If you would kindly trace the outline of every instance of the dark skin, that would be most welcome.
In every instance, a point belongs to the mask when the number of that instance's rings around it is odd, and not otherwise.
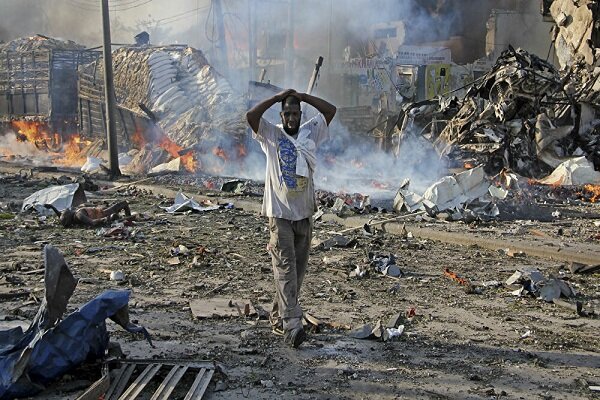
[[[329,125],[335,115],[337,110],[334,105],[320,98],[304,93],[297,92],[293,89],[287,89],[259,103],[246,113],[246,117],[249,124],[253,131],[257,134],[262,115],[273,105],[281,102],[290,96],[296,97],[300,102],[304,102],[316,108],[325,118],[327,124]],[[293,103],[288,103],[286,100],[280,113],[284,129],[288,135],[295,137],[297,135],[300,125],[302,112],[299,104]]]
[[[129,206],[127,202],[123,201],[108,207],[80,207],[74,210],[68,209],[61,213],[57,209],[50,205],[45,205],[45,207],[51,209],[59,216],[61,224],[65,227],[68,227],[74,225],[80,225],[94,227],[100,226],[111,221],[119,219],[119,213],[124,210],[126,217],[131,217],[131,214]]]

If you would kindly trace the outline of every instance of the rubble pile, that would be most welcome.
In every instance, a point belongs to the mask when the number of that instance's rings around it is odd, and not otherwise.
[[[600,110],[598,106],[600,91],[600,68],[592,68],[581,63],[572,65],[570,69],[561,73],[549,63],[521,49],[508,48],[498,59],[494,67],[469,90],[463,99],[452,98],[408,104],[405,108],[405,113],[399,137],[399,147],[409,137],[427,138],[440,156],[447,158],[450,167],[471,167],[482,165],[488,174],[493,175],[506,168],[526,177],[541,178],[548,175],[563,162],[571,158],[584,156],[594,165],[595,169],[600,169]]]
[[[594,0],[554,0],[550,7],[550,14],[556,23],[554,30],[554,40],[557,56],[560,64],[563,68],[567,67],[577,60],[582,59],[589,65],[594,65],[600,59],[600,53],[598,50],[600,43],[600,4]]]
[[[132,110],[138,110],[141,103],[151,111],[152,117],[172,141],[185,148],[193,146],[208,138],[212,139],[225,135],[241,137],[245,131],[245,123],[243,119],[245,108],[242,96],[235,92],[225,78],[218,73],[207,61],[201,51],[185,46],[168,46],[164,47],[126,47],[118,49],[113,53],[114,79],[117,99],[120,105]],[[101,76],[102,63],[93,63],[84,67],[84,72]]]

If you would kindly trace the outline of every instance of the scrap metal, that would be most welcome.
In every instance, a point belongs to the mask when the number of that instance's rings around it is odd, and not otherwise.
[[[510,48],[501,54],[493,68],[475,83],[462,99],[454,97],[408,104],[404,107],[401,128],[397,133],[397,153],[408,137],[427,138],[440,157],[446,160],[449,167],[483,166],[487,174],[494,175],[507,168],[525,177],[541,178],[547,175],[564,161],[572,157],[585,156],[591,161],[596,169],[600,169],[600,126],[598,101],[600,97],[600,68],[592,68],[581,62],[575,63],[567,70],[559,72],[553,65],[523,50]]]

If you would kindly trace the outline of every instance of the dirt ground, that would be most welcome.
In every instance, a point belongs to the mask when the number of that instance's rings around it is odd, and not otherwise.
[[[348,234],[358,242],[353,248],[313,249],[301,299],[304,310],[330,325],[312,333],[299,350],[291,349],[272,333],[267,320],[248,317],[194,319],[189,302],[218,296],[247,299],[268,309],[274,294],[265,220],[252,210],[224,209],[195,214],[169,215],[159,207],[171,205],[173,199],[159,194],[162,185],[152,192],[132,186],[125,190],[92,193],[87,199],[96,204],[127,199],[133,211],[146,215],[134,225],[137,234],[125,240],[104,237],[94,228],[61,228],[55,219],[15,213],[13,219],[0,219],[0,294],[30,289],[38,300],[43,296],[43,273],[27,273],[43,268],[42,249],[47,242],[61,249],[72,271],[81,279],[68,307],[73,310],[106,289],[131,289],[130,318],[150,330],[156,348],[110,323],[111,340],[119,343],[127,357],[211,360],[221,364],[223,371],[214,377],[205,397],[211,399],[581,399],[600,398],[600,393],[589,391],[589,385],[600,385],[599,317],[580,317],[571,311],[532,297],[515,297],[506,286],[485,286],[483,282],[504,281],[519,268],[534,267],[547,276],[553,274],[569,280],[586,310],[600,312],[600,274],[572,275],[566,262],[523,256],[513,258],[502,252],[395,235],[377,230],[373,236],[364,236],[359,230]],[[417,222],[415,226],[502,239],[532,240],[547,246],[578,247],[585,251],[599,251],[598,205],[587,205],[584,210],[589,216],[544,222],[516,221],[470,226],[461,223]],[[25,196],[50,185],[61,173],[39,173],[21,182],[11,178],[18,169],[4,164],[0,166],[0,201],[3,211],[19,205]],[[351,339],[345,325],[354,328],[380,320],[385,324],[391,316],[414,309],[414,316],[403,320],[404,333],[393,341]],[[0,328],[30,323],[39,306],[32,295],[0,302]],[[71,388],[91,384],[77,370],[35,398],[75,399],[80,392]],[[405,276],[393,280],[368,267],[367,253],[394,254]],[[332,222],[315,222],[315,243],[331,236],[327,233],[345,228]],[[176,265],[169,264],[171,247],[184,245],[192,252]],[[444,267],[471,281],[477,290],[469,290],[444,275]],[[369,268],[368,276],[357,278],[348,275],[357,265]],[[178,186],[188,195],[206,194],[206,190],[195,186]],[[109,274],[118,269],[125,274],[125,282],[110,281]],[[244,197],[245,201],[260,204],[260,197]],[[562,213],[573,209],[565,205]]]

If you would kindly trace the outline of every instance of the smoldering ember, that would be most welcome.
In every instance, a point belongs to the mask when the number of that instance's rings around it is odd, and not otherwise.
[[[65,399],[600,399],[600,0],[345,0],[341,1],[291,0],[3,0],[0,23],[0,398]]]

